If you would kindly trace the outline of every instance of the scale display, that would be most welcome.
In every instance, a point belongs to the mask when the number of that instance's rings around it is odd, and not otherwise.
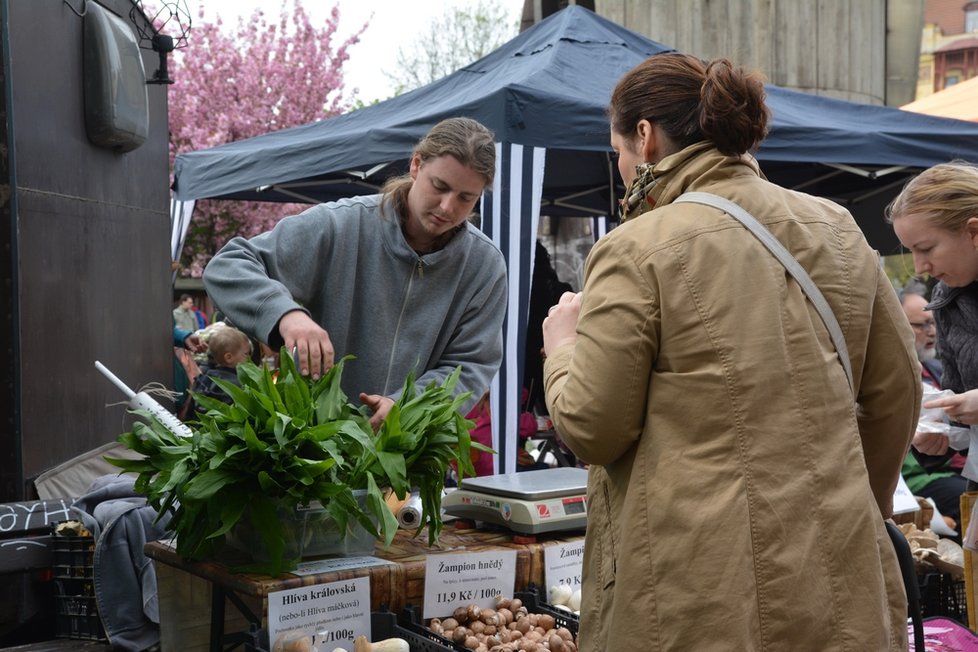
[[[530,534],[559,531],[583,530],[586,526],[586,494],[587,470],[568,467],[555,468],[465,479],[457,490],[445,496],[442,503],[445,514],[500,525],[516,532]]]

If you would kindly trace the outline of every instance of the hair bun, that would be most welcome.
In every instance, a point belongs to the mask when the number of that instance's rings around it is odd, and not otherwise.
[[[729,60],[721,58],[710,62],[706,67],[700,91],[700,105],[699,125],[703,135],[713,142],[723,154],[736,155],[755,150],[767,134],[769,113],[764,101],[765,97],[763,78],[759,73],[746,71],[742,68],[734,66]]]

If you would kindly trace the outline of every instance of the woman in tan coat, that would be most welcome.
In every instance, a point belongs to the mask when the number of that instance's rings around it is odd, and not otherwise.
[[[907,650],[906,603],[895,554],[883,526],[920,407],[919,371],[910,330],[891,285],[852,217],[836,204],[773,185],[763,178],[750,154],[767,132],[762,81],[722,60],[708,64],[687,55],[663,53],[634,68],[618,83],[611,100],[611,140],[626,187],[625,222],[593,246],[581,295],[565,294],[544,323],[546,400],[557,431],[579,459],[590,464],[581,633],[581,652],[745,650]],[[706,191],[736,202],[769,229],[800,263],[823,294],[841,327],[853,376],[852,389],[826,326],[800,287],[751,232],[723,211],[696,203],[672,203],[685,191]]]

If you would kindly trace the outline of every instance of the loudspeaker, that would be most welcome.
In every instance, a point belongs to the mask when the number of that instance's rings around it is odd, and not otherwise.
[[[147,139],[149,128],[149,112],[145,73],[137,40],[131,28],[124,20],[92,0],[88,0],[84,23],[83,47],[85,124],[88,138],[94,145],[126,153],[137,148]]]

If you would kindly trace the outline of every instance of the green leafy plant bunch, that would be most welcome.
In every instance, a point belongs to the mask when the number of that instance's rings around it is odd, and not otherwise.
[[[113,465],[137,474],[136,487],[161,514],[172,511],[170,526],[176,534],[177,553],[190,559],[208,559],[223,548],[226,536],[238,525],[253,527],[265,545],[271,562],[251,568],[274,574],[296,567],[297,559],[282,559],[285,547],[280,514],[319,502],[342,532],[354,521],[390,546],[399,523],[385,502],[384,489],[391,489],[402,501],[413,488],[418,487],[424,514],[415,535],[427,526],[429,543],[435,543],[442,527],[440,506],[445,477],[450,466],[456,466],[460,477],[474,474],[470,449],[492,450],[470,440],[469,431],[473,424],[458,412],[469,393],[453,395],[461,369],[457,368],[440,384],[432,383],[419,392],[412,373],[406,380],[404,390],[376,433],[371,429],[367,407],[352,405],[340,386],[343,367],[353,356],[343,358],[316,382],[302,376],[283,347],[278,377],[248,361],[236,367],[240,386],[218,379],[214,380],[232,399],[231,405],[196,393],[193,399],[206,410],[192,426],[192,438],[174,434],[147,411],[135,411],[142,419],[118,440],[144,457],[135,460],[107,458]],[[366,511],[355,498],[354,490],[367,491]]]

